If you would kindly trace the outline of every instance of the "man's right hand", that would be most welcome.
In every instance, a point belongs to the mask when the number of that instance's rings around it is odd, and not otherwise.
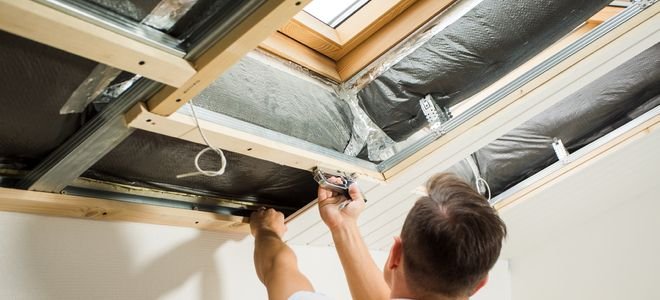
[[[321,217],[331,231],[339,228],[347,223],[347,222],[356,223],[359,215],[364,209],[365,203],[362,194],[356,184],[349,185],[349,194],[352,200],[340,210],[341,205],[348,200],[344,195],[322,187],[319,187],[318,192],[318,204]],[[334,177],[329,179],[330,182],[339,184],[341,183],[341,179]]]

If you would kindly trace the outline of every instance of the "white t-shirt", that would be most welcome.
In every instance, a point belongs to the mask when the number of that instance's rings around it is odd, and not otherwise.
[[[287,300],[333,300],[330,298],[322,294],[313,292],[305,291],[300,291],[295,293]]]
[[[322,294],[313,292],[305,291],[301,291],[293,294],[288,300],[332,300],[329,297]],[[394,300],[414,300],[412,299],[396,298],[398,299],[391,299]]]

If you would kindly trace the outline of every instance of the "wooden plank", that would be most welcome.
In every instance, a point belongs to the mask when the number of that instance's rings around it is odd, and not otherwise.
[[[617,151],[626,145],[647,136],[652,132],[660,129],[660,115],[654,117],[619,136],[584,156],[563,166],[563,167],[538,181],[518,191],[514,194],[502,200],[495,204],[495,208],[501,211],[509,209],[522,202],[528,199],[548,186],[560,181],[562,177],[567,176],[580,170]]]
[[[338,82],[341,80],[336,70],[336,65],[334,61],[327,57],[292,39],[278,32],[276,32],[259,45],[259,48],[263,49],[284,59],[289,60],[323,76]]]
[[[456,0],[419,0],[412,5],[398,16],[367,39],[337,62],[338,71],[342,80],[346,80],[358,72],[419,28],[445,9]]]
[[[214,146],[237,153],[250,156],[299,169],[310,170],[318,166],[324,166],[374,178],[382,181],[383,175],[375,169],[367,169],[339,159],[327,156],[308,150],[298,148],[288,144],[243,131],[221,124],[212,123],[204,120],[200,120],[200,125],[206,135]],[[204,144],[192,118],[179,113],[166,117],[149,112],[143,104],[137,104],[126,116],[126,123],[131,127],[166,135],[200,144]]]
[[[62,217],[107,221],[121,221],[175,226],[196,228],[204,230],[223,232],[249,233],[249,226],[246,218],[220,215],[213,213],[149,205],[129,203],[112,200],[29,191],[4,188],[0,188],[0,211],[26,213]]]
[[[195,61],[194,65],[198,72],[183,85],[179,88],[166,87],[147,101],[150,112],[166,116],[175,112],[184,104],[198,94],[250,51],[254,49],[280,27],[303,8],[311,0],[268,0],[253,13],[216,43]]]
[[[144,77],[176,87],[180,87],[196,73],[195,69],[184,59],[142,43],[66,14],[42,4],[26,0],[0,0],[0,29],[50,46],[59,49],[120,69],[144,76]]]

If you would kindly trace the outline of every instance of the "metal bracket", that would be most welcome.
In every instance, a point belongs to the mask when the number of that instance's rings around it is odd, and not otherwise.
[[[570,161],[568,159],[569,155],[570,155],[568,151],[565,147],[561,139],[555,137],[553,140],[552,146],[559,161],[565,164],[566,164]]]
[[[428,122],[433,133],[438,137],[442,136],[447,133],[442,125],[451,119],[452,115],[448,108],[444,107],[439,107],[435,102],[430,94],[419,100],[420,106]]]
[[[659,1],[657,0],[633,0],[633,3],[640,6],[640,7],[644,9],[649,7]]]

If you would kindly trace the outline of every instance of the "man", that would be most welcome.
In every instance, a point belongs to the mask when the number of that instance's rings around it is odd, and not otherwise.
[[[463,181],[451,174],[440,174],[430,179],[427,184],[428,196],[420,197],[407,216],[400,237],[396,237],[382,272],[375,264],[360,234],[357,219],[366,204],[357,186],[353,185],[348,189],[352,200],[345,208],[339,206],[347,200],[344,196],[323,188],[318,190],[318,204],[321,216],[331,233],[353,298],[359,300],[382,299],[467,299],[487,283],[488,273],[498,258],[503,240],[506,235],[506,227],[495,211],[484,198]],[[263,209],[252,214],[251,227],[255,240],[254,260],[258,277],[267,288],[270,300],[303,299],[328,299],[315,293],[311,283],[298,269],[295,253],[281,240],[286,228],[283,215],[272,209]]]

